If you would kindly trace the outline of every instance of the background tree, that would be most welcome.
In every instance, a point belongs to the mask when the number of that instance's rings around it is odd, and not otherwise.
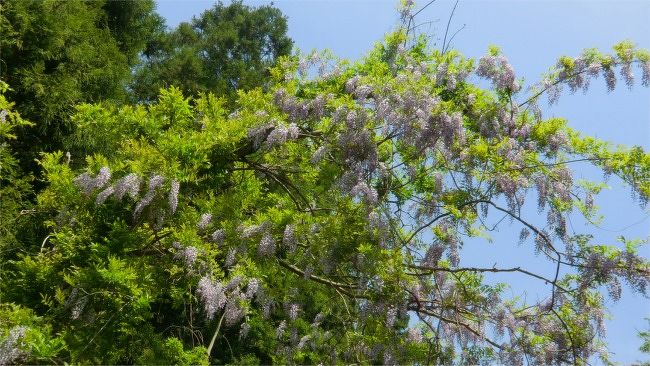
[[[174,30],[157,39],[145,52],[145,60],[137,69],[135,80],[131,86],[132,92],[136,100],[150,102],[156,99],[161,88],[177,86],[187,95],[196,95],[207,91],[233,99],[237,90],[247,90],[264,85],[268,77],[267,68],[273,65],[278,57],[289,54],[293,42],[286,36],[287,28],[286,19],[279,10],[270,6],[251,7],[243,5],[241,1],[236,1],[226,6],[220,2],[188,23],[182,23]]]
[[[15,148],[22,158],[22,163],[31,171],[36,170],[32,163],[39,151],[48,151],[61,148],[61,138],[70,131],[69,117],[75,105],[82,102],[123,102],[126,96],[125,86],[130,76],[130,69],[138,60],[138,56],[154,33],[162,31],[163,20],[154,12],[153,0],[137,1],[58,1],[54,0],[36,1],[9,1],[2,1],[0,15],[0,78],[12,86],[8,96],[16,104],[15,108],[26,118],[36,123],[35,127],[15,131],[20,137]]]

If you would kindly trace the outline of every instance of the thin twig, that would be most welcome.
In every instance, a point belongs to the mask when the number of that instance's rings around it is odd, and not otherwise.
[[[446,45],[445,47],[447,36],[452,19],[453,19],[454,13],[458,4],[459,0],[456,0],[456,1],[453,8],[448,20],[443,41],[442,48],[442,55],[443,53],[443,56],[446,51]]]

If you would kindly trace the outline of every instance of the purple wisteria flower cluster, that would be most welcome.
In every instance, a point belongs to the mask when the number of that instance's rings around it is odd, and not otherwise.
[[[140,196],[143,179],[135,173],[131,173],[119,179],[113,184],[106,187],[111,179],[111,170],[107,167],[102,167],[97,175],[93,177],[87,173],[82,173],[73,180],[73,183],[83,191],[87,197],[95,190],[107,187],[96,195],[95,200],[95,204],[99,206],[103,204],[112,196],[118,201],[122,201],[126,195],[137,202],[133,210],[133,217],[137,219],[147,207],[151,205],[154,200],[159,194],[159,190],[167,180],[165,177],[157,174],[152,175],[148,182],[148,189],[144,195]],[[171,215],[176,212],[178,205],[178,196],[180,188],[180,183],[176,180],[171,180],[167,197],[167,209]],[[156,215],[159,222],[163,220],[160,211]]]

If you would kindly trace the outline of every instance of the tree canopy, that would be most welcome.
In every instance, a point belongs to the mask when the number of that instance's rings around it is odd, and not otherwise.
[[[267,68],[272,66],[278,57],[289,55],[293,42],[286,36],[287,24],[286,19],[279,10],[271,6],[262,6],[254,8],[244,5],[238,0],[226,6],[220,2],[190,22],[183,22],[174,30],[161,36],[146,49],[144,62],[138,67],[135,79],[131,86],[135,99],[142,101],[155,101],[161,88],[175,86],[179,88],[187,95],[198,95],[198,93],[210,91],[216,95],[224,95],[231,99],[235,98],[237,90],[247,90],[264,85],[268,79]]]
[[[567,217],[574,212],[595,220],[601,183],[574,179],[571,162],[586,161],[627,183],[639,205],[650,199],[650,154],[639,147],[616,146],[573,130],[565,119],[544,117],[538,106],[543,96],[555,103],[563,87],[585,90],[599,74],[611,90],[619,78],[633,86],[633,69],[641,70],[643,87],[650,83],[650,53],[627,41],[615,45],[612,54],[589,49],[577,55],[561,57],[540,82],[525,89],[505,56],[495,47],[478,60],[464,58],[459,51],[431,49],[422,38],[413,41],[401,27],[358,62],[340,61],[327,54],[280,56],[263,85],[236,84],[238,90],[185,94],[176,86],[161,90],[155,102],[119,106],[103,103],[79,103],[70,117],[74,132],[62,139],[65,149],[40,155],[44,186],[31,204],[23,200],[29,178],[15,174],[16,155],[6,143],[17,127],[27,125],[6,98],[7,86],[0,87],[0,199],[11,204],[0,207],[0,363],[187,364],[353,363],[360,364],[524,364],[586,364],[595,357],[609,360],[604,338],[605,298],[620,299],[622,284],[645,296],[650,278],[650,262],[637,253],[645,241],[628,238],[619,243],[604,243],[590,232],[573,234],[567,228]],[[490,236],[485,220],[495,212],[507,216],[521,243],[554,268],[552,275],[534,272],[524,264],[512,268],[463,266],[460,255],[465,240]],[[508,296],[506,283],[488,284],[483,274],[495,272],[524,275],[548,285],[549,292],[540,301]],[[524,213],[531,204],[548,220],[542,226]]]
[[[130,77],[130,70],[138,61],[139,54],[155,33],[162,30],[163,21],[154,11],[153,0],[131,1],[29,0],[25,1],[7,0],[0,3],[0,50],[0,78],[10,85],[11,89],[8,95],[16,105],[16,109],[26,118],[36,123],[34,128],[16,130],[19,137],[16,148],[24,157],[22,163],[30,165],[28,170],[36,170],[31,164],[41,150],[47,151],[61,149],[62,138],[70,132],[69,118],[76,104],[84,102],[123,102],[126,96],[125,86]]]

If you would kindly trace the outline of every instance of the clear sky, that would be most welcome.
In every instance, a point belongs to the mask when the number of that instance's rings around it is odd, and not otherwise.
[[[595,0],[551,1],[461,0],[452,20],[451,33],[464,25],[451,45],[469,57],[481,57],[490,43],[499,46],[513,65],[519,76],[532,83],[562,55],[577,56],[582,49],[594,47],[609,51],[614,43],[627,39],[634,41],[641,47],[650,49],[650,1],[599,1]],[[328,48],[341,58],[359,59],[378,41],[398,24],[397,0],[275,0],[274,4],[289,18],[289,35],[301,51]],[[602,78],[594,81],[588,93],[564,94],[556,106],[544,108],[546,117],[555,116],[567,118],[571,126],[585,133],[616,143],[642,146],[646,151],[650,150],[650,89],[636,85],[631,91],[620,82],[615,92],[607,93]],[[650,238],[650,209],[642,209],[631,200],[629,188],[621,187],[620,180],[610,179],[611,188],[596,199],[606,220],[597,228],[588,229],[576,215],[570,222],[575,233],[589,231],[602,243],[612,243],[617,236]],[[624,290],[622,301],[608,306],[614,318],[608,322],[607,340],[614,355],[613,359],[624,364],[650,359],[637,350],[641,343],[635,332],[645,327],[644,317],[650,317],[650,301]],[[544,274],[553,270],[541,259],[531,255],[530,247],[517,248],[518,227],[505,224],[493,237],[493,243],[474,241],[467,242],[463,251],[462,265],[497,263],[501,266],[524,264]],[[214,5],[214,1],[194,0],[157,0],[158,10],[171,28]],[[432,43],[440,44],[454,1],[438,0],[418,16],[418,22],[432,22],[419,28],[430,35]],[[530,280],[495,275],[495,280],[511,283],[514,293],[525,290],[530,298],[549,290]],[[598,171],[586,165],[576,165],[572,167],[580,178],[603,179]],[[271,1],[243,1],[249,5],[269,4]],[[644,254],[650,258],[650,249],[646,248]],[[636,69],[635,75],[640,79],[640,70]],[[419,6],[429,1],[418,1]],[[528,215],[537,215],[533,209]]]

